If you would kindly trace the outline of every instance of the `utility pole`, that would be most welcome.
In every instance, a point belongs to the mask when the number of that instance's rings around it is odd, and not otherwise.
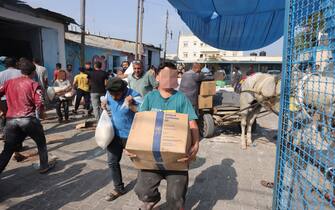
[[[180,41],[181,31],[179,31],[178,39],[177,48],[177,57],[179,60],[179,53]]]
[[[80,17],[81,23],[80,27],[81,29],[81,37],[80,54],[80,66],[83,67],[85,62],[85,14],[86,0],[81,0],[81,6],[80,4],[81,14],[81,19]]]
[[[135,60],[138,60],[138,52],[139,36],[139,18],[140,8],[141,0],[138,0],[137,12],[136,21],[136,39],[135,54]]]
[[[142,46],[143,42],[142,44],[143,34],[143,27],[144,11],[144,0],[141,0],[141,4],[140,9],[141,10],[140,17],[140,24],[139,28],[140,26],[139,41],[138,56],[139,57],[138,60],[141,60],[142,58],[142,54],[140,53],[142,53],[141,49],[142,51]]]
[[[165,35],[164,50],[164,56],[163,60],[165,63],[166,59],[167,44],[168,29],[168,14],[169,16],[168,11],[167,9],[166,16],[166,22],[165,31]]]

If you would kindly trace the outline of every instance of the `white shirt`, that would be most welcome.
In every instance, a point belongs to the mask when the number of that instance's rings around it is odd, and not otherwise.
[[[45,85],[45,81],[48,77],[48,73],[46,68],[37,64],[35,64],[36,68],[37,79],[39,84],[40,85],[42,89],[46,89]]]

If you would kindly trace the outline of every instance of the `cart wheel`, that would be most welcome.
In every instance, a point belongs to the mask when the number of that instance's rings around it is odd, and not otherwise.
[[[209,114],[204,114],[202,118],[201,127],[201,133],[203,137],[208,138],[212,137],[214,135],[215,127],[214,121],[211,115]]]

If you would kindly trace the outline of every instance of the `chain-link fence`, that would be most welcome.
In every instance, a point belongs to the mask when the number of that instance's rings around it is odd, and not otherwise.
[[[280,122],[277,152],[277,161],[273,209],[335,209],[335,71],[334,67],[335,51],[335,0],[286,0],[286,25],[283,64],[283,71],[281,83],[282,87]]]

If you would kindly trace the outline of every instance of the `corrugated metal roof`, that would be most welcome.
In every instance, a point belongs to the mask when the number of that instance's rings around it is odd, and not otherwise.
[[[60,22],[67,25],[71,23],[76,24],[77,24],[73,18],[52,11],[42,8],[33,8],[27,4],[22,1],[14,0],[0,0],[0,7],[10,10],[27,14],[36,17],[48,19],[53,21]]]
[[[135,49],[136,45],[135,42],[127,40],[118,39],[100,36],[88,34],[86,34],[85,37],[85,44],[90,46],[95,47],[112,50],[115,50],[135,54]],[[81,34],[77,32],[66,32],[65,35],[65,39],[71,41],[78,43],[81,43]],[[160,48],[154,47],[156,46],[144,44],[144,47],[148,47],[160,50]],[[142,55],[143,53],[143,48],[142,50]]]

